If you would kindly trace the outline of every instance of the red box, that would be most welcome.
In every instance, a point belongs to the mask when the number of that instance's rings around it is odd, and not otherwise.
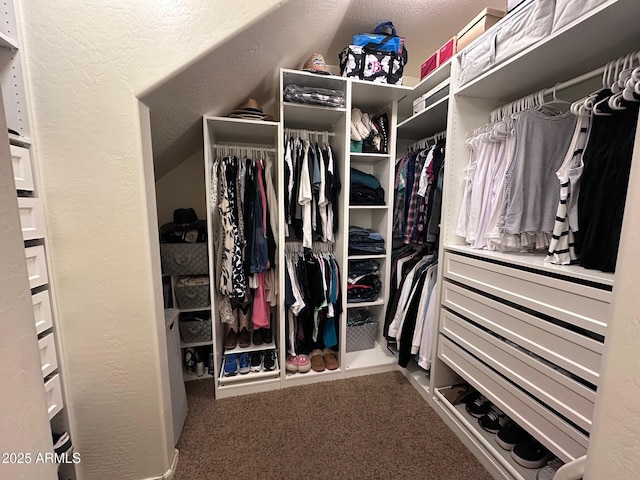
[[[457,37],[454,36],[440,48],[439,53],[439,65],[443,64],[448,60],[456,53],[456,49]]]
[[[438,67],[440,62],[439,61],[440,52],[436,51],[428,58],[425,61],[421,66],[420,73],[420,78],[421,80]]]

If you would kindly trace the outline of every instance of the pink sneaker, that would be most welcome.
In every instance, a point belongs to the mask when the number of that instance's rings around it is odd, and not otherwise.
[[[306,355],[298,355],[296,356],[288,356],[286,362],[286,370],[293,373],[297,372],[302,373],[308,372],[311,368],[309,357]]]

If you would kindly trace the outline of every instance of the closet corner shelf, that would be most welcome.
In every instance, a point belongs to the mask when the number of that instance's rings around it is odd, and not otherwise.
[[[347,302],[347,308],[351,308],[366,307],[384,305],[384,299],[382,298],[378,298],[377,300],[369,302],[365,302],[353,303]]]
[[[429,106],[420,112],[410,117],[398,125],[397,130],[398,137],[404,139],[414,139],[421,138],[446,129],[448,109],[448,102],[449,98],[448,96],[439,100],[435,103]]]
[[[637,19],[640,12],[640,4],[635,0],[611,0],[585,14],[580,20],[568,25],[546,37],[454,91],[456,95],[475,97],[493,100],[511,101],[537,90],[551,86],[555,83],[565,81],[606,64],[610,60],[636,50],[640,39],[640,31],[637,27]],[[616,32],[616,47],[612,48],[611,43],[601,41],[606,32]]]
[[[254,345],[253,343],[248,347],[241,347],[237,346],[236,348],[224,351],[224,355],[232,354],[249,353],[255,351],[261,351],[275,349],[276,347],[275,342],[265,343],[261,345]]]
[[[379,210],[388,209],[389,205],[349,205],[349,208],[355,210]]]
[[[428,92],[447,79],[451,74],[451,58],[423,79],[413,88],[411,92],[406,95],[405,101],[411,102]]]
[[[205,372],[203,376],[197,376],[196,373],[190,373],[183,369],[183,376],[184,382],[192,381],[197,380],[212,379],[213,375],[210,374]]]
[[[284,127],[295,129],[306,129],[324,131],[335,124],[346,115],[346,109],[312,105],[288,102],[283,102],[284,118]]]
[[[556,265],[548,263],[544,261],[546,255],[542,254],[512,253],[505,253],[493,251],[474,249],[468,246],[453,246],[445,245],[445,250],[454,253],[461,253],[473,256],[482,259],[486,259],[506,262],[518,266],[537,270],[543,273],[551,273],[555,275],[560,275],[579,280],[591,282],[609,287],[613,287],[615,274],[602,272],[597,270],[590,270],[580,266],[574,265]]]
[[[359,260],[378,259],[386,259],[387,255],[385,254],[358,254],[354,255],[348,255],[348,260]]]
[[[31,146],[31,141],[29,137],[25,137],[19,135],[11,134],[12,133],[8,134],[10,142],[10,144],[18,146],[27,147]]]
[[[489,453],[505,468],[513,475],[516,480],[536,480],[538,469],[528,469],[521,466],[512,459],[510,451],[505,450],[498,446],[495,440],[496,435],[482,429],[477,420],[466,412],[464,404],[452,405],[444,396],[440,391],[444,389],[435,389],[435,397],[439,402],[441,407],[445,410],[460,423],[464,425],[469,432],[473,435],[478,442],[482,444]]]
[[[397,360],[395,355],[390,352],[383,346],[376,342],[374,347],[370,349],[356,351],[350,352],[346,352],[343,362],[346,366],[346,372],[370,368],[381,367],[389,365],[395,365]]]
[[[414,88],[406,86],[379,83],[357,79],[351,79],[352,89],[352,99],[351,104],[355,107],[359,108],[364,111],[373,110],[377,111],[395,101],[403,98],[412,92]],[[368,112],[372,114],[378,112]]]
[[[212,346],[212,340],[208,340],[210,341],[196,342],[190,343],[182,342],[181,340],[181,348],[192,348],[204,346]]]
[[[349,155],[351,164],[368,164],[381,162],[389,160],[390,154],[361,153],[356,152],[351,152]]]

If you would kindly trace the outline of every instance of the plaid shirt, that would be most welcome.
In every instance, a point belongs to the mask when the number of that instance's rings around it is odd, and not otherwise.
[[[409,165],[408,178],[411,173],[413,178],[409,201],[409,206],[406,213],[406,222],[404,234],[404,243],[407,244],[411,243],[413,230],[418,216],[418,210],[419,200],[423,199],[418,195],[419,183],[415,177],[415,172],[421,172],[425,159],[419,155],[413,156],[414,162]]]

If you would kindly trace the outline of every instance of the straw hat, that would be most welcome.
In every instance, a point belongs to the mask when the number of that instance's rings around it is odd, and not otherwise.
[[[306,60],[303,66],[303,70],[308,72],[326,75],[331,75],[327,70],[325,61],[323,56],[318,53],[314,53]]]
[[[273,119],[272,115],[265,114],[256,100],[252,98],[249,98],[243,103],[235,109],[230,112],[227,116],[234,118],[245,118],[250,119],[272,121]]]

